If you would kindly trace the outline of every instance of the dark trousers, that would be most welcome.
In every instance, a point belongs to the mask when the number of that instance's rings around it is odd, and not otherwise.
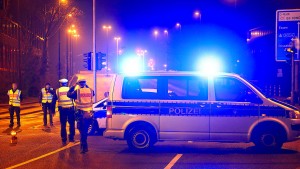
[[[9,107],[10,117],[10,126],[13,126],[14,124],[14,112],[16,112],[17,120],[17,124],[20,125],[21,125],[20,122],[20,107],[12,106]]]
[[[47,124],[47,114],[49,114],[50,124],[51,125],[53,125],[53,120],[52,107],[53,107],[51,103],[42,103],[42,109],[44,114],[43,123],[44,121],[44,126],[48,125]]]
[[[69,124],[69,140],[74,140],[75,130],[75,114],[74,109],[73,107],[67,108],[65,108],[59,107],[60,116],[61,130],[61,135],[62,141],[66,141],[67,139],[67,132],[66,127],[67,121]]]
[[[87,149],[87,143],[88,129],[92,121],[92,118],[86,118],[80,117],[78,120],[77,124],[77,128],[79,129],[80,134],[80,138],[81,146],[83,149]],[[80,113],[83,114],[83,113],[84,112]],[[77,110],[80,111],[82,110]]]

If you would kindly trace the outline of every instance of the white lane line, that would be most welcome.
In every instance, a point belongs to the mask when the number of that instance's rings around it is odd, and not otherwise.
[[[171,169],[177,161],[181,158],[183,154],[177,154],[169,163],[164,169]]]
[[[5,169],[11,169],[19,167],[24,165],[38,160],[46,157],[59,152],[72,147],[80,144],[80,142],[76,142],[78,143],[70,143],[66,146],[51,152],[35,158],[29,160],[18,164],[7,168]]]

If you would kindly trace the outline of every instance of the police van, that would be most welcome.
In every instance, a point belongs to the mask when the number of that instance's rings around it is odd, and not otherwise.
[[[297,108],[277,100],[265,97],[259,90],[238,75],[225,73],[219,73],[209,76],[196,72],[150,72],[135,75],[135,76],[120,74],[114,76],[111,84],[107,107],[107,128],[103,136],[114,139],[122,139],[127,140],[128,147],[135,150],[142,150],[150,148],[158,141],[194,141],[217,142],[253,142],[257,147],[268,149],[280,149],[284,142],[293,141],[300,135],[300,114]]]

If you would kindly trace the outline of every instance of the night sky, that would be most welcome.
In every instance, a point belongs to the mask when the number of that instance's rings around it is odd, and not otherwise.
[[[96,0],[97,6],[96,31],[97,29],[97,51],[106,51],[106,35],[102,28],[103,25],[108,24],[112,25],[112,29],[109,33],[109,55],[113,58],[116,54],[116,43],[113,39],[114,36],[121,36],[120,47],[124,52],[122,57],[134,53],[137,48],[147,49],[147,59],[154,58],[159,66],[167,62],[171,69],[180,70],[194,70],[195,65],[191,65],[201,54],[211,51],[220,55],[225,62],[229,62],[238,59],[243,60],[247,62],[250,56],[247,47],[246,39],[248,30],[254,28],[263,26],[275,31],[275,13],[277,9],[300,8],[300,0],[196,0],[146,0]],[[80,26],[81,36],[81,46],[77,52],[87,52],[92,50],[92,1],[83,0],[77,2],[78,6],[85,13],[78,20]],[[201,12],[201,20],[193,18],[193,13],[196,9]],[[155,40],[153,33],[154,28],[160,31],[159,35]],[[169,34],[168,37],[163,36],[163,29],[168,29]],[[174,27],[178,21],[181,25],[181,31]]]

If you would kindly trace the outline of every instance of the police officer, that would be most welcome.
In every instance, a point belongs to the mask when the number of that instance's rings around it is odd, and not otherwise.
[[[69,124],[69,134],[68,139],[69,137],[69,142],[74,142],[75,128],[75,113],[72,98],[71,100],[68,96],[67,98],[67,92],[69,91],[69,87],[67,86],[68,80],[66,79],[61,79],[59,80],[61,87],[56,90],[56,94],[54,100],[55,102],[57,99],[59,113],[60,113],[61,133],[61,137],[63,145],[64,144],[66,144],[67,138],[67,134],[66,127],[67,121]]]
[[[40,94],[39,101],[42,105],[42,109],[44,114],[43,122],[45,127],[47,126],[47,114],[49,114],[50,124],[52,127],[53,125],[53,106],[52,102],[54,98],[55,93],[54,89],[50,87],[50,83],[46,83],[44,88],[42,88]]]
[[[94,91],[86,85],[86,80],[84,79],[79,79],[76,85],[70,88],[68,92],[68,97],[74,99],[75,99],[76,114],[77,122],[77,127],[79,130],[81,138],[80,137],[81,147],[81,153],[85,153],[88,151],[87,138],[88,133],[88,128],[92,121],[92,116],[91,114],[93,101]]]
[[[9,126],[11,129],[14,125],[14,112],[16,112],[17,120],[17,124],[19,128],[21,126],[20,119],[20,102],[23,100],[21,90],[18,89],[17,83],[12,83],[12,88],[9,90],[8,90],[7,94],[9,98],[9,104],[10,120],[10,124]]]

